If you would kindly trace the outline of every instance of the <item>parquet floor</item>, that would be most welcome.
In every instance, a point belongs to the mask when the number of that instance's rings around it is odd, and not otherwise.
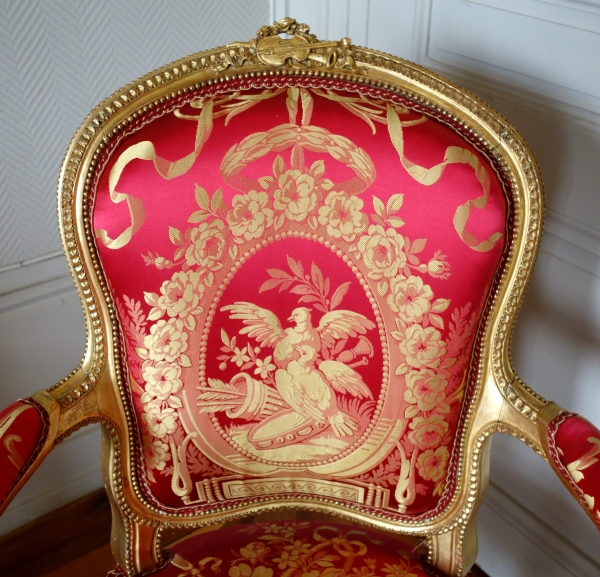
[[[110,506],[104,490],[99,490],[84,497],[6,535],[0,537],[0,577],[39,577],[44,576],[59,577],[86,577],[105,576],[107,571],[114,566],[109,549],[111,518]],[[87,568],[83,571],[77,568],[76,563]],[[83,559],[89,555],[89,562]]]
[[[76,558],[42,575],[41,577],[106,577],[107,572],[114,568],[114,560],[110,548],[110,544],[107,544],[86,554]]]

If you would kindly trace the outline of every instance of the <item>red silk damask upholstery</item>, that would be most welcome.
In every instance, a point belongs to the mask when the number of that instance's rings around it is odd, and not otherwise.
[[[275,496],[331,498],[392,519],[428,518],[451,500],[453,494],[458,442],[456,436],[464,405],[471,401],[476,370],[467,371],[478,345],[476,337],[502,258],[509,224],[506,194],[495,167],[461,128],[437,121],[434,112],[393,93],[348,82],[293,77],[221,84],[218,90],[209,86],[139,116],[102,156],[92,211],[101,263],[112,292],[124,337],[125,375],[143,449],[137,460],[144,496],[163,511],[197,512],[236,503],[258,503]]]
[[[600,530],[600,431],[581,416],[562,411],[549,425],[547,431],[548,443],[554,464],[563,481],[578,498],[580,504],[592,519]]]
[[[151,574],[155,577],[227,576],[232,577],[273,577],[281,574],[287,577],[340,577],[349,575],[391,577],[423,577],[440,575],[432,569],[424,569],[419,549],[414,549],[394,535],[376,532],[364,527],[356,527],[335,523],[306,522],[278,522],[267,524],[251,524],[232,527],[215,532],[201,534],[188,539],[172,548],[172,558],[163,568]],[[125,575],[118,568],[106,577]],[[473,577],[470,571],[466,577]]]
[[[429,574],[425,560],[443,574],[464,576],[476,560],[476,514],[488,481],[490,435],[509,430],[545,456],[598,525],[599,431],[532,392],[517,376],[510,360],[510,337],[539,246],[543,217],[542,180],[527,145],[509,123],[467,91],[417,65],[354,45],[347,37],[338,42],[318,41],[306,25],[286,18],[259,30],[256,39],[193,55],[138,79],[96,107],[72,139],[59,178],[59,224],[63,245],[83,306],[88,337],[82,363],[61,381],[0,413],[0,512],[54,445],[85,424],[102,422],[102,469],[113,516],[111,548],[119,567],[109,575],[272,577],[364,575],[417,577]],[[310,510],[310,520],[241,525],[197,534],[167,551],[169,531],[216,524],[223,528],[241,517],[266,514],[281,520],[286,508]],[[314,514],[334,515],[390,531],[384,535],[362,527],[317,521]]]
[[[29,399],[11,404],[0,412],[0,508],[36,459],[44,444],[48,433],[48,419],[43,409],[34,401]]]

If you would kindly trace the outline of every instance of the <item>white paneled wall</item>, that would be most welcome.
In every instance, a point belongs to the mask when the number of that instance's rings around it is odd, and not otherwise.
[[[0,403],[3,407],[16,400],[55,383],[77,365],[82,356],[85,334],[81,305],[63,257],[49,261],[54,274],[63,274],[52,280],[0,296]],[[5,532],[102,486],[99,468],[99,429],[95,426],[85,429],[68,439],[49,456],[0,518],[0,532]]]
[[[36,2],[4,0],[0,20],[0,124],[3,133],[0,142],[0,384],[0,407],[55,383],[77,365],[83,352],[84,330],[81,307],[60,248],[56,219],[56,182],[62,158],[72,136],[89,111],[104,98],[128,82],[157,67],[200,50],[222,45],[235,39],[250,39],[269,18],[269,0],[173,0],[165,3],[158,0],[105,0],[91,3],[68,0],[40,0]],[[102,486],[99,468],[99,431],[96,425],[80,431],[53,451],[0,519],[0,534]]]
[[[355,44],[366,45],[419,63],[450,77],[479,95],[517,126],[528,141],[540,165],[546,185],[547,207],[546,231],[537,268],[518,323],[513,346],[514,361],[521,377],[544,396],[600,424],[600,0],[331,0],[327,1],[273,0],[273,16],[278,19],[288,14],[311,24],[311,30],[326,40],[349,35]],[[493,576],[520,577],[596,576],[600,574],[600,535],[546,464],[526,447],[510,437],[498,435],[493,440],[491,484],[480,517],[480,565]]]
[[[54,183],[62,155],[74,130],[94,104],[124,83],[164,63],[200,49],[250,37],[261,24],[288,15],[310,24],[313,32],[326,40],[349,36],[354,42],[413,60],[453,78],[489,102],[519,128],[529,142],[544,174],[549,211],[541,255],[517,330],[513,347],[516,367],[525,380],[544,395],[600,424],[600,133],[600,0],[271,0],[270,15],[268,0],[133,2],[74,3],[67,0],[31,3],[7,0],[0,23],[1,120],[4,137],[0,143],[0,225],[4,234],[0,237],[0,406],[56,381],[78,362],[84,336],[80,307],[61,258],[52,258],[59,247],[54,222]],[[589,521],[541,459],[512,438],[496,436],[493,449],[492,481],[480,521],[480,565],[494,576],[590,576],[600,574],[600,539]],[[0,520],[0,534],[101,484],[97,463],[98,430],[93,428],[73,437],[55,451]]]
[[[427,61],[455,67],[469,74],[476,73],[486,77],[493,73],[494,78],[580,108],[597,113],[600,94],[600,78],[597,73],[597,60],[589,56],[600,53],[600,12],[590,7],[577,6],[576,2],[550,2],[535,0],[486,0],[475,2],[465,2],[461,0],[434,0],[431,4],[429,38],[424,56]]]

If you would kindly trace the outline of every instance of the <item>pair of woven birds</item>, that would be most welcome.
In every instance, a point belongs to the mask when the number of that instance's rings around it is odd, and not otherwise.
[[[373,399],[372,394],[360,374],[349,365],[360,353],[363,357],[353,365],[366,364],[366,356],[372,356],[373,350],[369,340],[364,335],[376,325],[363,315],[347,310],[336,310],[325,313],[320,320],[318,326],[313,326],[310,309],[303,307],[295,308],[287,320],[295,325],[284,330],[277,316],[272,311],[244,301],[225,306],[220,310],[229,312],[231,319],[241,320],[244,326],[239,332],[257,340],[261,347],[274,348],[273,357],[276,366],[275,375],[276,389],[283,400],[295,411],[304,418],[328,425],[337,437],[352,436],[360,427],[355,418],[339,408],[335,392],[360,398]],[[337,360],[330,359],[336,341],[359,338],[360,347],[351,350],[343,347],[337,355]]]

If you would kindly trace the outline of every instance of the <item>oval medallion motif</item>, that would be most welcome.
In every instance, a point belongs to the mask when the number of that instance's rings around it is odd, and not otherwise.
[[[367,283],[339,250],[307,239],[285,238],[254,252],[241,266],[222,290],[208,334],[205,366],[201,368],[200,392],[194,406],[189,407],[190,415],[204,434],[196,439],[203,451],[213,444],[211,452],[224,454],[206,433],[206,424],[239,455],[257,463],[296,468],[312,467],[344,457],[363,444],[373,427],[373,415],[381,395],[384,378],[382,344],[375,311],[366,291]]]

